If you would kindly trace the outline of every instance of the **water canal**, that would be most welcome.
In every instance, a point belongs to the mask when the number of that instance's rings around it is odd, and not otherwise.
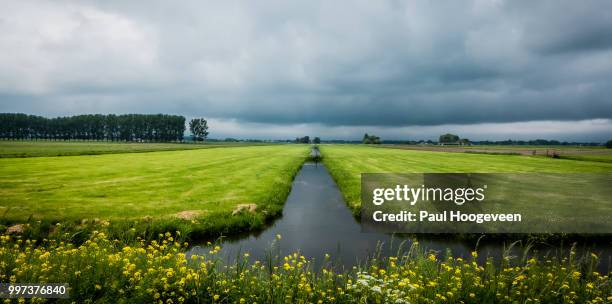
[[[315,265],[320,265],[326,254],[330,255],[335,265],[346,268],[362,263],[374,254],[386,255],[395,255],[400,245],[407,249],[415,239],[381,233],[365,233],[361,231],[361,226],[346,206],[341,193],[324,165],[320,163],[306,162],[295,179],[283,210],[283,215],[262,231],[230,237],[222,239],[222,247],[221,254],[230,261],[245,252],[249,252],[250,259],[263,261],[271,251],[282,256],[296,252],[315,260]],[[461,240],[454,236],[433,237],[425,235],[417,240],[422,247],[443,253],[450,250],[454,256],[468,257],[475,248],[475,241]],[[481,243],[478,247],[479,257],[491,256],[498,259],[511,242],[492,241]],[[602,253],[602,270],[607,270],[610,264],[610,244],[599,244],[592,242],[588,245],[582,245],[582,249],[589,249]],[[540,254],[553,253],[568,249],[569,245],[556,244],[551,246],[539,245]],[[189,253],[205,254],[209,251],[208,246],[194,246]],[[516,249],[513,254],[520,255],[522,249]],[[277,241],[277,235],[281,235],[281,239]],[[274,243],[274,249],[270,246]]]

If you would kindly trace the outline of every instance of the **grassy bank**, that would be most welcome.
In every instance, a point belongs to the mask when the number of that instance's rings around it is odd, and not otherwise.
[[[70,285],[70,299],[58,302],[79,302],[116,303],[118,298],[127,303],[452,303],[603,303],[612,301],[612,280],[608,274],[600,274],[594,270],[599,258],[594,254],[578,257],[573,252],[561,257],[534,258],[505,256],[499,264],[490,259],[479,263],[474,252],[470,259],[453,258],[449,253],[426,252],[415,243],[393,257],[369,260],[367,264],[345,271],[335,271],[331,257],[322,269],[314,269],[313,262],[297,253],[282,258],[275,255],[272,247],[266,261],[248,262],[248,252],[234,264],[227,264],[218,255],[219,247],[212,247],[208,255],[188,257],[182,252],[189,244],[179,242],[171,234],[162,235],[152,243],[138,242],[131,246],[123,246],[111,241],[102,233],[96,233],[81,246],[51,242],[37,248],[31,241],[2,236],[0,240],[0,279],[4,282],[64,282]]]
[[[21,158],[0,158],[0,206],[1,220],[4,225],[31,223],[27,226],[34,234],[46,230],[52,231],[52,224],[59,222],[73,226],[75,230],[86,229],[87,223],[93,223],[108,227],[108,231],[121,231],[135,228],[149,234],[176,228],[200,234],[212,232],[232,232],[260,227],[267,219],[280,213],[294,176],[308,155],[309,147],[300,145],[279,145],[142,153],[130,153],[87,156]]]
[[[325,165],[341,190],[347,203],[353,211],[357,212],[360,206],[360,173],[442,173],[446,172],[497,173],[545,172],[549,173],[564,172],[612,172],[612,163],[585,160],[559,159],[513,155],[497,155],[462,153],[445,153],[381,148],[353,145],[324,145],[320,147]]]
[[[48,141],[44,140],[34,141],[14,141],[0,140],[0,158],[27,157],[56,156],[95,155],[103,154],[124,153],[150,152],[157,151],[169,151],[199,149],[234,146],[241,146],[254,145],[249,143],[145,143],[123,142],[85,141]]]

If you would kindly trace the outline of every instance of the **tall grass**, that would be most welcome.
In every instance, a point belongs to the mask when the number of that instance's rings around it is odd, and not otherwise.
[[[0,237],[0,281],[17,283],[40,282],[69,283],[70,301],[108,303],[124,302],[135,303],[460,303],[602,303],[611,301],[612,283],[609,273],[602,274],[595,271],[599,258],[594,253],[579,257],[572,251],[568,255],[539,258],[505,256],[499,264],[490,259],[479,263],[475,251],[469,259],[454,258],[449,254],[443,255],[424,250],[415,242],[395,256],[387,258],[372,258],[363,265],[344,271],[335,271],[331,257],[327,257],[323,266],[315,268],[313,261],[297,252],[280,258],[272,249],[265,261],[249,261],[248,253],[244,253],[236,262],[228,263],[219,255],[220,246],[211,245],[209,254],[187,256],[184,251],[189,245],[176,239],[182,236],[165,233],[149,243],[139,239],[131,246],[122,245],[121,241],[109,239],[104,233],[97,232],[80,246],[65,242],[44,240],[41,244],[28,240],[6,236]]]

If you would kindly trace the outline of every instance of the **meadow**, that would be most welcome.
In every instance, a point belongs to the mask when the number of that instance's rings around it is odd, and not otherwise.
[[[503,155],[422,151],[384,148],[357,145],[323,145],[319,148],[324,156],[323,161],[345,197],[346,202],[353,211],[357,213],[360,206],[360,173],[459,173],[463,172],[480,173],[521,173],[525,172],[546,173],[612,172],[612,163],[593,161],[587,156],[579,160],[569,159],[561,159],[516,155]]]
[[[126,153],[184,150],[212,148],[220,147],[253,145],[249,143],[235,143],[231,142],[209,143],[148,143],[122,142],[86,141],[50,141],[46,140],[30,141],[14,141],[0,140],[0,158],[27,157],[54,156],[93,155],[103,154]]]
[[[449,252],[437,252],[421,247],[416,240],[390,257],[373,256],[358,266],[348,269],[334,263],[334,256],[326,256],[323,266],[297,252],[281,257],[278,249],[284,240],[279,234],[263,260],[253,261],[245,251],[234,263],[219,254],[222,244],[208,243],[209,253],[189,256],[190,240],[263,228],[267,221],[281,213],[294,176],[311,152],[309,145],[269,145],[208,149],[52,157],[0,158],[0,225],[23,224],[23,231],[0,236],[0,282],[61,282],[70,284],[70,299],[56,302],[97,303],[567,303],[608,303],[612,301],[612,281],[609,272],[598,273],[599,257],[597,253],[532,254],[527,245],[523,256],[511,255],[509,249],[501,260],[479,257],[475,251],[471,257],[458,257]],[[508,155],[425,152],[352,145],[320,145],[323,160],[353,210],[359,207],[360,173],[370,172],[611,172],[612,164],[605,162]],[[45,302],[50,300],[36,299],[32,302]]]
[[[62,157],[0,158],[0,214],[5,225],[36,221],[52,222],[81,223],[88,220],[97,222],[162,221],[178,223],[193,221],[203,221],[190,226],[200,226],[201,232],[236,228],[247,229],[263,224],[264,220],[280,213],[294,176],[309,154],[309,148],[304,145],[272,145],[268,146],[239,147],[141,153],[130,153]],[[246,206],[244,211],[232,216],[238,205]]]
[[[599,162],[612,163],[612,154],[596,154],[592,155],[561,155],[560,158],[565,159],[577,160],[582,161],[588,161]]]
[[[465,145],[461,146],[453,145],[445,145],[445,146],[421,144],[416,145],[396,144],[384,144],[379,147],[421,151],[446,152],[459,152],[481,154],[494,154],[517,155],[540,156],[546,157],[552,155],[563,156],[601,156],[608,157],[612,156],[612,150],[601,146],[583,146],[561,145]]]

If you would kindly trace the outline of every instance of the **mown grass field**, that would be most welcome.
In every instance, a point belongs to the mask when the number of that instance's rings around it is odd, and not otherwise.
[[[565,159],[584,161],[612,163],[612,154],[606,154],[602,155],[561,155],[560,158]]]
[[[459,148],[469,150],[469,149],[484,150],[515,150],[519,151],[526,150],[548,150],[571,151],[580,151],[603,152],[607,152],[606,148],[602,146],[589,146],[555,145],[475,145],[455,146],[451,145],[441,146],[435,144],[429,145],[416,145],[394,144],[383,145],[384,146],[402,148],[426,148],[444,150],[454,148]],[[611,154],[612,151],[607,150]]]
[[[53,221],[89,219],[97,218],[108,220],[141,218],[145,217],[162,218],[172,217],[180,212],[187,211],[202,217],[222,214],[229,215],[238,204],[257,204],[257,212],[276,212],[281,209],[292,182],[292,178],[308,155],[309,149],[306,145],[272,145],[268,146],[238,147],[143,153],[131,153],[62,157],[0,158],[0,213],[6,221],[17,222],[24,221],[30,217]]]
[[[90,141],[9,141],[2,140],[0,143],[0,158],[27,157],[54,156],[93,155],[103,154],[145,152],[199,149],[233,146],[241,146],[252,145],[248,143],[179,143],[139,143]]]
[[[203,234],[210,232],[235,232],[261,226],[264,219],[281,211],[295,174],[310,152],[310,145],[271,145],[261,146],[59,157],[0,158],[0,213],[3,223],[27,223],[26,232],[0,236],[0,282],[70,283],[70,299],[59,299],[59,303],[88,303],[356,303],[603,303],[612,301],[610,274],[596,272],[598,254],[552,256],[544,258],[504,256],[500,263],[490,259],[479,261],[475,251],[470,258],[454,258],[451,253],[433,252],[419,246],[416,241],[395,256],[367,260],[363,265],[346,270],[333,264],[333,257],[327,258],[321,269],[315,268],[313,260],[296,253],[283,257],[274,250],[285,241],[280,234],[273,243],[267,260],[250,262],[247,253],[236,262],[229,262],[219,254],[221,247],[211,244],[209,254],[188,256],[186,252],[190,245],[185,241],[194,226]],[[357,146],[325,145],[321,147],[326,165],[347,197],[359,197],[359,173],[366,172],[611,172],[611,163],[518,156],[427,152]],[[149,217],[165,224],[156,228],[113,223],[132,223]],[[255,214],[245,213],[231,215],[237,204],[252,204],[258,206]],[[110,220],[110,226],[83,227],[80,219]],[[198,213],[194,220],[177,219],[175,215],[184,211]],[[192,228],[181,230],[168,222],[178,221]],[[359,202],[349,200],[353,208]],[[52,225],[41,225],[39,219]]]
[[[384,144],[377,147],[422,151],[443,152],[459,152],[481,154],[496,154],[515,155],[538,156],[548,157],[554,155],[563,157],[568,156],[612,156],[612,149],[608,149],[602,146],[585,146],[553,145],[542,146],[534,145],[469,145],[465,146],[447,145],[442,146],[438,145],[431,145],[421,144],[417,145],[397,144]]]
[[[345,197],[348,205],[355,211],[360,207],[360,173],[458,173],[462,172],[481,173],[511,173],[534,172],[548,173],[567,172],[612,172],[612,163],[597,161],[591,161],[587,156],[584,160],[560,159],[514,155],[495,155],[483,154],[419,151],[351,145],[322,145],[320,148],[324,157],[324,162]]]

